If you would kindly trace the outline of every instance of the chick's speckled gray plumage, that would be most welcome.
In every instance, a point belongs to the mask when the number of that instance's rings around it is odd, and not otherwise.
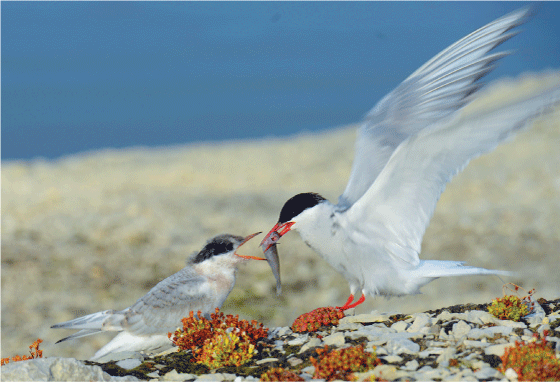
[[[215,237],[207,242],[203,249],[189,260],[185,268],[161,281],[129,308],[120,311],[112,310],[103,311],[51,326],[53,328],[82,329],[76,333],[60,340],[58,342],[90,335],[105,331],[117,331],[121,333],[97,352],[90,360],[96,360],[109,353],[123,351],[142,351],[149,352],[162,351],[173,346],[166,333],[175,331],[181,324],[181,319],[188,316],[191,311],[199,311],[207,317],[223,304],[235,284],[237,265],[245,260],[235,255],[235,251],[246,238],[227,234]]]

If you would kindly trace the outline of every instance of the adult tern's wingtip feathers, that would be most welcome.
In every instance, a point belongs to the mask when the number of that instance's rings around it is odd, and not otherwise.
[[[473,96],[482,85],[479,81],[495,68],[497,62],[512,51],[492,52],[495,48],[516,35],[519,31],[511,30],[526,21],[530,14],[531,7],[523,7],[489,23],[447,47],[415,71],[391,92],[380,100],[366,116],[357,136],[354,162],[348,183],[343,193],[339,198],[339,209],[347,209],[361,197],[373,183],[397,147],[409,137],[445,118],[450,117],[472,100]]]

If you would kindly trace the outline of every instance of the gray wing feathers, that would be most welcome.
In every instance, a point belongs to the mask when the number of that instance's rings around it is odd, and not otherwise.
[[[210,291],[203,289],[202,285],[204,280],[202,277],[186,278],[184,276],[171,277],[161,282],[147,294],[130,307],[126,313],[124,325],[127,331],[136,334],[149,334],[159,332],[164,328],[174,329],[180,326],[182,318],[187,316],[191,310],[195,312],[200,310],[204,313],[208,313],[217,307],[210,307],[208,303],[214,299],[209,296]]]
[[[77,329],[83,329],[59,341],[91,335],[104,331],[126,331],[132,334],[143,335],[158,333],[177,328],[181,325],[181,318],[187,316],[191,310],[207,313],[217,307],[209,307],[212,298],[208,298],[210,291],[204,287],[204,278],[195,274],[190,268],[185,268],[177,273],[163,280],[155,286],[132,306],[121,311],[108,310],[92,314],[52,326],[52,328]]]
[[[437,202],[448,181],[466,166],[471,159],[490,151],[518,130],[527,126],[532,120],[560,103],[560,85],[556,84],[546,89],[543,89],[523,98],[504,105],[499,105],[486,112],[467,117],[457,117],[414,135],[400,145],[393,154],[385,167],[370,189],[348,211],[348,215],[355,221],[362,221],[366,227],[368,221],[383,221],[385,229],[393,236],[388,239],[419,252],[423,235],[435,208]],[[403,254],[403,258],[409,260],[409,254]]]
[[[339,198],[340,209],[347,209],[365,193],[380,173],[394,151],[403,141],[439,120],[450,116],[471,100],[471,96],[482,86],[479,80],[492,70],[495,62],[509,54],[508,52],[488,53],[493,49],[514,35],[508,31],[525,21],[529,9],[523,9],[507,15],[490,23],[453,44],[430,60],[417,70],[377,104],[368,114],[358,132],[355,150],[355,157],[349,181],[344,192]]]

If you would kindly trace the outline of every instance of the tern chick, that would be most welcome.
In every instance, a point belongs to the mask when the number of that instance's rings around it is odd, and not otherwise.
[[[502,17],[461,39],[428,61],[379,102],[367,115],[358,131],[355,156],[349,181],[336,206],[317,193],[297,194],[284,204],[277,223],[261,243],[263,251],[271,251],[281,237],[291,230],[297,231],[306,243],[347,279],[352,294],[341,309],[349,309],[363,302],[366,296],[417,294],[422,286],[439,277],[484,274],[508,274],[506,272],[467,266],[458,261],[419,260],[421,242],[438,200],[447,183],[475,157],[491,151],[500,143],[544,112],[550,111],[560,101],[560,85],[552,85],[536,94],[520,97],[515,101],[491,108],[475,116],[465,117],[459,112],[481,85],[478,80],[492,70],[496,61],[506,56],[506,52],[490,53],[494,48],[517,33],[509,31],[526,20],[528,9],[522,9]],[[361,297],[353,303],[354,295],[361,291]]]
[[[207,317],[222,305],[233,288],[236,280],[237,265],[247,259],[261,259],[248,256],[237,255],[236,249],[261,232],[244,237],[223,234],[210,239],[202,249],[188,263],[186,267],[155,285],[149,292],[130,307],[120,311],[108,310],[92,314],[54,325],[51,328],[76,329],[82,330],[58,341],[57,343],[70,339],[78,338],[106,331],[121,332],[95,354],[90,360],[95,361],[110,353],[126,351],[141,351],[149,353],[161,352],[173,346],[167,335],[181,325],[181,319],[188,316],[191,311],[196,312],[200,310],[203,315]]]

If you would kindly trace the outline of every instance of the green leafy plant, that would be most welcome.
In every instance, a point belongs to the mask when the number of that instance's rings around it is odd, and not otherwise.
[[[510,283],[505,285],[504,286],[504,297],[493,299],[491,304],[488,308],[489,313],[502,320],[520,321],[520,319],[528,314],[533,310],[534,304],[532,297],[535,291],[533,288],[526,296],[522,298],[514,295],[505,295],[505,289],[506,287],[511,290],[516,292],[520,289],[524,289],[514,284]],[[513,285],[513,289],[508,286]]]
[[[504,374],[507,369],[511,368],[516,372],[520,381],[556,381],[560,380],[560,360],[555,356],[555,352],[545,339],[549,331],[544,330],[542,337],[539,339],[537,334],[534,334],[535,341],[527,343],[516,341],[514,346],[506,348],[504,355],[501,358],[503,364],[497,369]]]
[[[253,357],[255,346],[244,336],[240,337],[236,334],[232,332],[229,333],[220,328],[214,331],[213,337],[206,340],[202,348],[197,355],[197,362],[201,363],[207,366],[211,369],[227,366],[240,366],[246,363]]]
[[[315,369],[314,379],[324,379],[328,381],[336,380],[348,380],[353,378],[353,372],[364,372],[381,364],[375,353],[366,352],[362,344],[357,346],[328,351],[328,346],[322,349],[317,349],[318,360],[313,357],[309,358]]]
[[[321,307],[307,313],[300,315],[294,322],[291,328],[294,332],[313,332],[318,330],[322,326],[329,326],[338,325],[340,319],[345,316],[342,310],[332,307]]]

